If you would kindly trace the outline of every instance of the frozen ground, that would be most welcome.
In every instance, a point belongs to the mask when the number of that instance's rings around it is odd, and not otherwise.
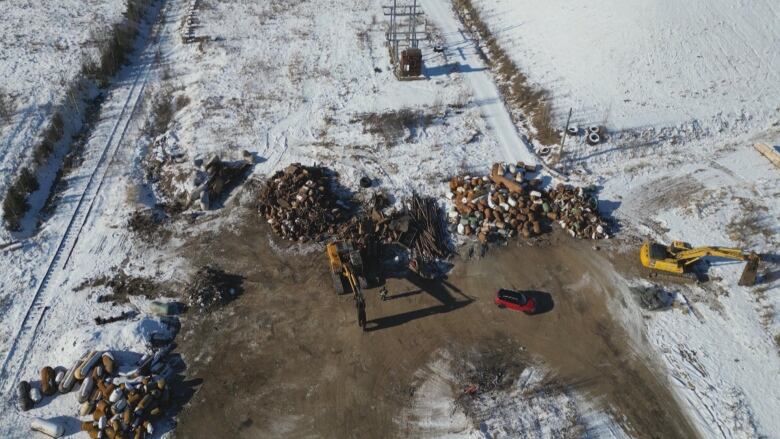
[[[182,48],[172,55],[174,76],[194,103],[178,120],[163,154],[183,153],[184,158],[169,170],[181,183],[172,192],[180,194],[192,188],[193,159],[217,152],[227,159],[238,159],[243,149],[256,155],[255,175],[268,175],[292,162],[324,162],[340,173],[344,185],[355,190],[362,174],[370,177],[398,196],[416,191],[444,190],[444,185],[433,185],[462,170],[476,169],[483,173],[494,159],[536,161],[513,128],[488,73],[484,71],[472,44],[458,32],[457,23],[449,8],[430,11],[451,46],[446,54],[433,53],[429,45],[423,45],[428,81],[398,82],[391,72],[384,40],[384,24],[380,20],[382,1],[359,0],[345,10],[336,2],[271,2],[248,5],[240,2],[205,2],[195,14],[200,24],[195,34],[207,41]],[[348,28],[334,27],[332,22],[348,23]],[[458,64],[469,73],[460,73],[451,65]]]
[[[142,183],[141,159],[150,143],[141,132],[147,113],[122,110],[139,102],[144,91],[173,87],[177,96],[188,96],[192,103],[179,112],[157,153],[169,157],[172,186],[166,195],[186,196],[193,186],[194,160],[214,153],[236,160],[244,149],[256,155],[255,176],[268,175],[292,162],[324,162],[341,173],[343,184],[354,190],[361,175],[368,175],[399,196],[415,190],[444,194],[446,177],[467,170],[482,171],[497,158],[533,160],[518,134],[507,128],[507,114],[467,35],[461,33],[446,0],[429,0],[425,9],[448,49],[441,55],[424,46],[429,81],[398,83],[389,72],[380,0],[354,0],[347,9],[341,1],[200,1],[194,44],[182,44],[179,36],[186,2],[170,0],[164,36],[127,69],[107,100],[103,119],[88,145],[83,166],[71,176],[59,208],[40,233],[20,246],[0,251],[4,265],[0,278],[0,350],[5,358],[20,327],[22,349],[15,352],[1,383],[4,395],[17,375],[33,379],[44,364],[68,364],[88,347],[140,352],[147,334],[160,324],[143,316],[147,305],[142,299],[126,306],[142,312],[133,322],[95,329],[92,318],[125,310],[95,304],[94,293],[71,293],[72,286],[115,265],[164,280],[178,280],[187,273],[163,251],[139,246],[125,229],[127,217],[139,204],[133,188]],[[620,219],[625,235],[687,240],[695,244],[741,245],[775,256],[770,269],[776,276],[780,210],[779,172],[751,148],[754,140],[778,144],[778,47],[777,6],[765,0],[731,8],[725,0],[636,8],[603,0],[578,7],[560,2],[478,0],[487,21],[532,80],[550,88],[557,110],[574,107],[576,123],[604,122],[613,132],[608,143],[591,148],[578,138],[568,139],[562,163],[574,174],[572,179],[602,185],[603,207]],[[735,286],[741,265],[713,261],[711,285],[677,290],[689,313],[677,309],[642,317],[636,307],[625,313],[625,324],[651,340],[669,373],[670,381],[705,437],[753,437],[778,432],[780,358],[773,337],[780,332],[777,277],[752,290]],[[69,17],[66,56],[49,44],[63,33],[38,24],[20,38],[20,20],[3,20],[1,73],[17,79],[4,86],[20,96],[13,123],[1,129],[3,180],[16,167],[50,113],[60,79],[74,74],[87,32],[86,21],[109,22],[119,16],[120,2],[103,3],[88,21],[66,4],[5,2],[4,14],[23,17],[49,5],[46,17]],[[531,420],[503,415],[508,404],[534,404],[535,414],[564,412],[595,428],[595,435],[621,435],[601,413],[591,416],[576,394],[541,395],[528,401],[522,391],[536,387],[539,370],[526,376],[504,402],[484,400],[485,409],[497,415],[485,420],[486,431],[514,431]],[[72,415],[76,404],[68,395],[21,416],[3,400],[0,421],[10,438],[25,424],[27,415]],[[75,251],[66,266],[54,253],[72,217],[86,225],[78,241],[72,235],[64,242]],[[456,412],[443,428],[459,435],[482,435]],[[106,146],[119,151],[111,168],[98,159]],[[451,398],[436,381],[447,382],[447,368],[433,372],[430,384]],[[94,169],[108,176],[100,191],[87,180]],[[54,270],[41,297],[34,296],[51,260]],[[159,51],[168,70],[147,69]],[[550,420],[538,434],[569,428]],[[107,140],[116,125],[127,134],[112,142]],[[36,306],[33,320],[24,320],[29,305]],[[79,208],[78,198],[86,192],[88,204]]]
[[[142,54],[123,71],[109,92],[100,121],[86,146],[83,164],[68,177],[56,211],[36,236],[1,251],[7,264],[0,277],[2,314],[0,351],[5,359],[0,384],[5,395],[20,378],[33,380],[43,365],[68,365],[86,349],[111,349],[119,353],[144,352],[148,333],[159,329],[157,320],[146,318],[147,302],[137,299],[126,305],[94,304],[100,291],[71,291],[86,278],[108,273],[116,265],[132,274],[152,276],[157,280],[176,281],[186,277],[186,267],[166,257],[164,251],[139,244],[125,228],[130,212],[156,200],[145,197],[143,160],[148,152],[165,157],[174,183],[168,195],[188,195],[195,172],[194,160],[216,153],[227,159],[240,158],[243,149],[256,155],[255,175],[268,175],[292,162],[325,162],[342,174],[342,184],[355,191],[359,177],[367,174],[398,195],[417,190],[434,193],[450,175],[474,168],[482,172],[496,159],[534,159],[513,130],[507,129],[507,117],[488,75],[475,69],[477,92],[455,71],[443,69],[448,58],[425,51],[429,80],[400,83],[390,74],[381,21],[381,1],[359,1],[345,11],[339,1],[313,3],[278,1],[248,6],[243,2],[200,2],[194,13],[196,43],[184,44],[180,37],[188,2],[169,1],[160,40],[150,39]],[[142,131],[150,108],[143,99],[171,87],[175,96],[188,96],[192,103],[177,112],[170,130],[153,145]],[[18,413],[4,398],[0,419],[3,434],[11,437],[25,430],[29,416],[73,415],[76,403],[66,395],[26,413]],[[141,314],[130,321],[95,328],[93,317],[115,315],[128,308]],[[476,53],[463,38],[460,62],[476,65]],[[334,22],[348,23],[349,36],[345,39],[343,27],[333,27]],[[21,136],[32,142],[32,132]]]
[[[620,130],[670,126],[695,120],[704,125],[729,123],[746,116],[758,127],[765,128],[768,119],[776,119],[780,97],[780,56],[777,49],[780,44],[780,4],[771,0],[739,1],[729,0],[647,1],[635,0],[599,0],[586,2],[523,0],[472,0],[499,41],[530,80],[550,90],[558,114],[563,118],[570,107],[574,109],[575,119],[587,123],[605,123],[608,127]]]
[[[641,236],[664,242],[679,239],[698,245],[718,245],[742,247],[765,255],[764,282],[750,289],[736,286],[743,264],[709,257],[711,282],[703,286],[672,288],[682,305],[677,309],[644,315],[633,304],[623,319],[639,338],[649,338],[667,368],[671,384],[704,437],[770,437],[780,429],[776,414],[780,408],[780,344],[778,261],[780,237],[780,171],[753,148],[754,142],[780,144],[780,58],[778,54],[780,13],[776,2],[689,1],[682,3],[602,0],[585,4],[557,1],[474,0],[495,36],[531,80],[550,90],[560,120],[572,106],[575,124],[602,124],[612,131],[606,143],[588,147],[579,136],[567,140],[561,162],[576,180],[601,186],[602,209],[618,217],[624,235],[638,238],[625,244],[626,257],[633,258]]]
[[[148,302],[141,299],[117,306],[95,300],[105,291],[72,291],[84,280],[100,274],[109,274],[112,267],[122,266],[128,273],[148,275],[165,281],[181,271],[171,269],[178,261],[163,257],[163,253],[153,248],[143,248],[144,258],[141,264],[132,260],[141,248],[126,229],[127,218],[134,207],[132,189],[141,170],[128,139],[139,137],[144,115],[139,114],[145,87],[156,80],[158,71],[154,62],[158,46],[170,40],[181,12],[172,7],[166,14],[165,25],[154,28],[147,26],[142,30],[141,47],[145,47],[118,76],[103,107],[102,118],[86,145],[83,164],[66,178],[67,188],[60,196],[58,207],[39,233],[18,245],[1,250],[4,266],[0,280],[0,302],[3,316],[0,322],[0,351],[3,359],[0,386],[3,395],[12,395],[19,380],[24,379],[35,382],[41,367],[70,365],[88,349],[108,349],[128,363],[148,349],[150,333],[167,331],[159,321],[148,316]],[[4,398],[0,403],[0,437],[27,437],[30,417],[35,416],[72,416],[76,414],[77,403],[73,394],[46,398],[42,404],[29,412],[20,413],[14,406],[15,398]],[[138,311],[137,316],[131,320],[100,326],[95,325],[94,318],[114,316],[124,311]],[[78,425],[67,426],[68,434],[78,435]],[[159,41],[149,35],[160,35]]]
[[[589,408],[583,397],[571,389],[560,386],[542,365],[530,365],[522,370],[509,385],[508,389],[484,391],[479,390],[474,396],[464,394],[464,382],[460,377],[452,352],[442,351],[434,355],[434,360],[416,374],[417,383],[413,400],[409,408],[400,414],[396,421],[408,437],[431,438],[506,438],[521,437],[530,439],[541,438],[629,438],[607,413]],[[465,406],[464,400],[468,400],[468,415]]]
[[[14,111],[9,122],[0,121],[0,193],[5,195],[6,188],[16,171],[29,157],[41,131],[46,127],[56,105],[63,99],[66,87],[81,68],[83,59],[96,54],[94,36],[112,24],[121,20],[125,2],[121,0],[42,0],[38,1],[18,0],[3,1],[0,23],[0,85],[0,92],[6,92],[13,100]],[[0,235],[0,244],[10,240],[4,228]]]

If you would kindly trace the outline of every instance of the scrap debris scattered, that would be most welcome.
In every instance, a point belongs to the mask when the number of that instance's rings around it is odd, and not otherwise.
[[[361,215],[354,217],[340,228],[338,232],[339,239],[357,243],[361,248],[365,248],[375,243],[391,243],[400,244],[416,255],[426,260],[441,259],[447,258],[451,253],[442,210],[438,205],[435,199],[430,197],[422,197],[416,194],[403,201],[400,209],[388,208],[389,202],[383,194],[379,193],[375,195],[369,206]]]
[[[304,242],[311,240],[322,241],[326,236],[335,234],[338,225],[346,221],[348,217],[349,205],[331,190],[338,177],[326,168],[314,166],[305,166],[295,163],[276,173],[263,185],[259,194],[260,210],[274,231],[285,239]]]
[[[232,162],[222,161],[218,155],[212,156],[202,167],[202,171],[199,172],[195,189],[191,195],[191,202],[198,200],[202,210],[207,210],[211,208],[213,203],[221,198],[225,192],[238,183],[247,173],[252,164],[252,157],[250,153],[246,152],[243,160]]]
[[[122,302],[127,300],[129,296],[143,296],[148,298],[155,297],[161,294],[161,286],[156,282],[149,278],[135,276],[127,274],[124,270],[120,269],[113,275],[104,275],[91,279],[87,279],[75,288],[74,291],[80,291],[88,287],[107,287],[112,293],[97,298],[99,302],[115,301]]]
[[[401,244],[425,258],[446,258],[450,253],[443,215],[435,199],[415,195],[404,201],[401,209],[388,209],[389,201],[382,193],[375,194],[372,200],[361,212],[357,212],[352,202],[339,196],[332,188],[338,181],[334,174],[326,168],[314,166],[304,166],[296,163],[273,175],[263,186],[259,194],[259,209],[277,234],[286,239],[302,242],[313,241],[321,242],[333,238],[351,241],[360,247],[365,248],[380,242]]]
[[[229,274],[220,269],[209,266],[205,266],[198,270],[190,284],[186,289],[186,295],[190,307],[196,309],[203,311],[207,311],[212,310],[219,306],[227,304],[243,292],[242,284],[244,280],[242,276]]]
[[[450,181],[450,191],[447,195],[452,200],[453,205],[448,215],[451,223],[450,231],[467,236],[476,236],[482,243],[494,238],[510,238],[519,235],[528,238],[542,234],[546,223],[556,222],[573,237],[596,239],[608,238],[605,221],[598,214],[597,201],[590,193],[582,188],[575,188],[559,185],[548,192],[542,189],[542,180],[531,175],[537,171],[536,166],[520,162],[513,164],[495,163],[488,176],[455,176]]]

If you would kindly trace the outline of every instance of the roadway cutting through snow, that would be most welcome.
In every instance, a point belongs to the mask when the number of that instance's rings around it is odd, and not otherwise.
[[[450,1],[442,0],[428,0],[423,5],[425,13],[441,31],[445,47],[445,54],[458,63],[458,69],[473,93],[473,102],[479,106],[483,117],[501,148],[501,157],[507,162],[516,162],[521,161],[531,164],[538,164],[539,160],[526,141],[522,139],[505,106],[504,102],[487,66],[482,59],[478,45],[467,33],[455,15]]]

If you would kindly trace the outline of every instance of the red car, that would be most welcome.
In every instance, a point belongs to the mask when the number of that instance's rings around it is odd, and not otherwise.
[[[504,289],[500,289],[496,294],[495,301],[499,308],[508,308],[516,311],[520,311],[529,314],[533,314],[536,310],[536,303],[533,298],[528,297],[526,294],[516,291]]]

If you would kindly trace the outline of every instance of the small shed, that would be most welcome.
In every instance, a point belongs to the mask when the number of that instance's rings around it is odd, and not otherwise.
[[[416,77],[422,75],[422,51],[418,48],[409,48],[401,51],[400,68],[399,76],[404,77]]]

